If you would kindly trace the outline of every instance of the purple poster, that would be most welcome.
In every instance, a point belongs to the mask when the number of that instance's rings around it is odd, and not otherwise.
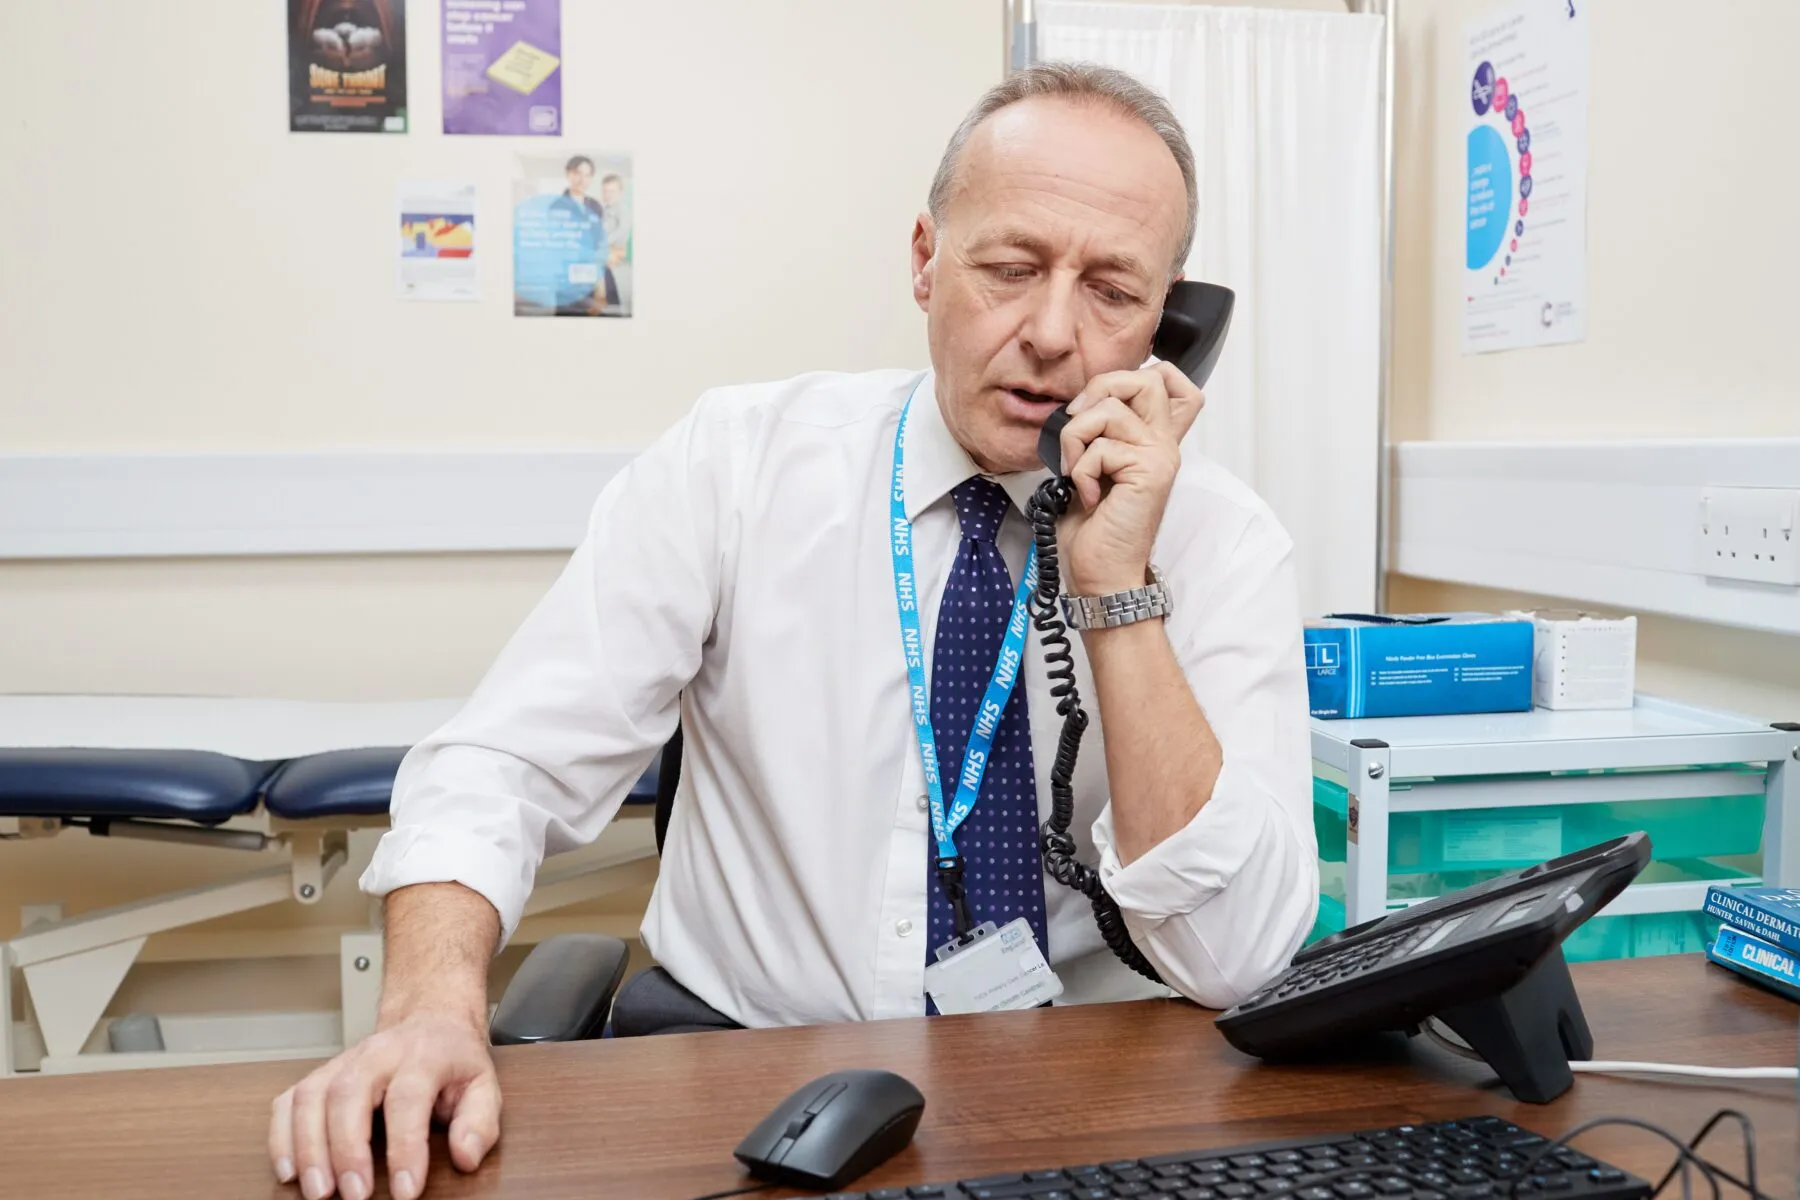
[[[556,135],[561,134],[560,0],[443,0],[443,116],[445,134]]]

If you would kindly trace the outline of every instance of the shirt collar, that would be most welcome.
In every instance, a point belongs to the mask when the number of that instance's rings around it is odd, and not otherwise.
[[[968,453],[955,438],[944,421],[935,388],[935,372],[928,370],[917,384],[905,433],[905,503],[907,519],[916,521],[920,513],[970,477],[979,473],[1001,485],[1021,515],[1034,491],[1050,474],[1047,469],[991,475],[983,474]]]

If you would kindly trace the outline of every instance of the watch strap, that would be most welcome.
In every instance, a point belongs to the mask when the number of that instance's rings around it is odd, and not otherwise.
[[[1063,594],[1060,598],[1065,618],[1069,626],[1078,630],[1118,627],[1153,618],[1165,617],[1172,612],[1172,599],[1161,572],[1152,565],[1149,582],[1139,587],[1093,596]]]

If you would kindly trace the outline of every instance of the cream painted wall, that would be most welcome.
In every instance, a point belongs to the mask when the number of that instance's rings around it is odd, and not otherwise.
[[[1348,8],[1344,0],[1233,0],[1232,4],[1219,6],[1341,12]],[[1198,4],[1205,0],[1124,0],[1124,2]]]
[[[0,228],[10,231],[0,289],[0,451],[197,451],[467,447],[637,448],[668,427],[706,386],[810,370],[922,363],[923,323],[909,296],[906,261],[909,231],[946,136],[974,97],[1001,74],[1003,33],[999,3],[799,0],[564,5],[565,138],[446,138],[439,132],[437,0],[408,0],[412,131],[404,137],[287,134],[282,6],[211,0],[142,5],[73,0],[20,10],[12,30],[37,51],[0,80],[0,147],[15,185],[0,190]],[[0,564],[0,690],[197,692],[335,699],[466,692],[559,568],[560,555],[517,556]],[[615,148],[635,154],[638,316],[626,321],[516,320],[509,315],[508,181],[513,154]],[[392,297],[396,183],[421,177],[477,180],[485,299],[478,305],[401,304]],[[192,31],[233,50],[190,70]]]
[[[9,450],[229,450],[539,446],[635,449],[660,432],[707,386],[814,370],[921,362],[923,325],[909,294],[909,230],[946,137],[975,95],[1000,75],[1002,27],[997,3],[693,0],[563,5],[564,136],[553,138],[446,137],[440,132],[438,0],[407,2],[412,131],[404,136],[287,134],[283,5],[219,0],[64,0],[11,13],[8,31],[36,50],[0,80],[10,187],[0,193],[0,227],[14,232],[0,284],[0,357],[7,383],[0,435]],[[637,315],[630,320],[521,320],[510,317],[510,183],[516,153],[560,158],[580,150],[632,153]],[[403,304],[394,299],[396,185],[423,178],[478,183],[477,242],[485,298],[478,304]]]
[[[0,691],[174,693],[335,700],[403,699],[467,694],[561,568],[561,555],[521,554],[319,558],[57,561],[0,564]]]
[[[1395,438],[1540,440],[1674,436],[1792,436],[1800,434],[1800,399],[1793,390],[1800,348],[1792,333],[1800,311],[1781,263],[1791,195],[1800,182],[1800,164],[1777,149],[1787,138],[1786,48],[1800,38],[1800,7],[1787,0],[1733,0],[1727,16],[1677,0],[1587,0],[1591,36],[1588,339],[1575,345],[1484,355],[1462,355],[1456,322],[1461,287],[1463,122],[1466,98],[1461,49],[1469,18],[1499,6],[1492,0],[1400,0],[1402,62],[1397,219],[1401,234],[1395,308],[1406,351],[1399,360],[1403,396]]]
[[[1800,179],[1793,156],[1770,150],[1786,143],[1785,49],[1800,38],[1800,7],[1786,0],[1733,0],[1728,19],[1681,0],[1588,0],[1591,60],[1588,339],[1575,345],[1475,356],[1461,354],[1456,316],[1461,303],[1463,40],[1468,19],[1498,6],[1491,0],[1401,0],[1397,32],[1395,378],[1390,434],[1394,440],[1535,440],[1800,435],[1800,340],[1793,335],[1800,311],[1780,259],[1790,197]],[[1650,617],[1640,623],[1640,688],[1739,711],[1763,720],[1800,720],[1800,639]],[[1415,610],[1558,602],[1395,578],[1389,606]]]

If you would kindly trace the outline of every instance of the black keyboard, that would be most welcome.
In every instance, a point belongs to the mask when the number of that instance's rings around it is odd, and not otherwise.
[[[1077,1166],[1001,1174],[955,1182],[833,1193],[824,1200],[1154,1200],[1424,1200],[1505,1200],[1524,1165],[1550,1140],[1493,1116],[1398,1127],[1352,1134],[1331,1134]],[[1535,1200],[1638,1200],[1651,1194],[1647,1182],[1565,1146],[1539,1160],[1528,1177],[1518,1182],[1517,1195]]]

